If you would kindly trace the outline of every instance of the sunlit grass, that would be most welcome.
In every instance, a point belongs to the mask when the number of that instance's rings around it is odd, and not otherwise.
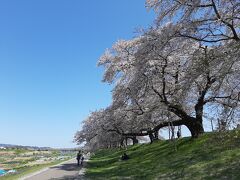
[[[131,147],[127,150],[127,154],[131,157],[126,161],[121,161],[120,156],[126,151],[117,149],[113,150],[101,150],[96,153],[94,157],[92,157],[87,166],[86,178],[89,179],[236,179],[240,179],[240,131],[235,130],[230,132],[222,133],[207,133],[203,135],[198,139],[182,138],[174,142],[170,141],[157,141],[152,144],[136,145]]]

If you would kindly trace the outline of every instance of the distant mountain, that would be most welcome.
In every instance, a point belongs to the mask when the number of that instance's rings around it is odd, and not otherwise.
[[[20,148],[25,149],[40,150],[49,150],[53,148],[48,147],[44,147],[30,146],[15,145],[11,144],[1,144],[0,142],[0,147],[9,148]]]

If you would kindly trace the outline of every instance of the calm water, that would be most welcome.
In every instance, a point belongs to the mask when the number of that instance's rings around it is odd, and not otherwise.
[[[6,171],[0,169],[0,175],[4,175],[6,172]]]

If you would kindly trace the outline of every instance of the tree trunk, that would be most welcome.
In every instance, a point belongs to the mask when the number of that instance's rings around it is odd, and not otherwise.
[[[158,140],[158,130],[156,130],[152,133],[153,132],[149,132],[150,143],[153,143],[153,141]]]
[[[158,135],[158,131],[157,129],[154,133],[154,139],[157,140],[159,139]]]
[[[133,135],[132,139],[133,141],[133,145],[138,144],[138,140],[135,135],[134,137]]]
[[[171,127],[171,139],[172,141],[175,137],[175,126],[172,125],[174,124],[170,123],[171,124],[170,129]]]
[[[124,147],[124,138],[121,138],[120,143],[120,147]]]
[[[153,133],[149,132],[151,133],[149,133],[150,143],[152,143],[154,139]]]
[[[192,118],[188,120],[186,126],[187,126],[191,133],[192,138],[198,138],[200,134],[203,134],[204,133],[204,129],[203,126],[202,121],[201,119]]]

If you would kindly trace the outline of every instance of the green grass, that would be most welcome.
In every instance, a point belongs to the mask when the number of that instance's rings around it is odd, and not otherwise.
[[[127,153],[130,157],[130,159],[126,161],[119,161],[120,157],[125,150],[114,149],[110,150],[101,150],[95,153],[95,155],[90,160],[87,165],[86,179],[145,179],[143,180],[152,179],[236,179],[240,179],[240,130],[234,130],[234,131],[222,133],[207,133],[198,138],[193,140],[189,138],[180,139],[174,142],[170,141],[158,141],[151,144],[145,144],[132,146],[128,148]]]

